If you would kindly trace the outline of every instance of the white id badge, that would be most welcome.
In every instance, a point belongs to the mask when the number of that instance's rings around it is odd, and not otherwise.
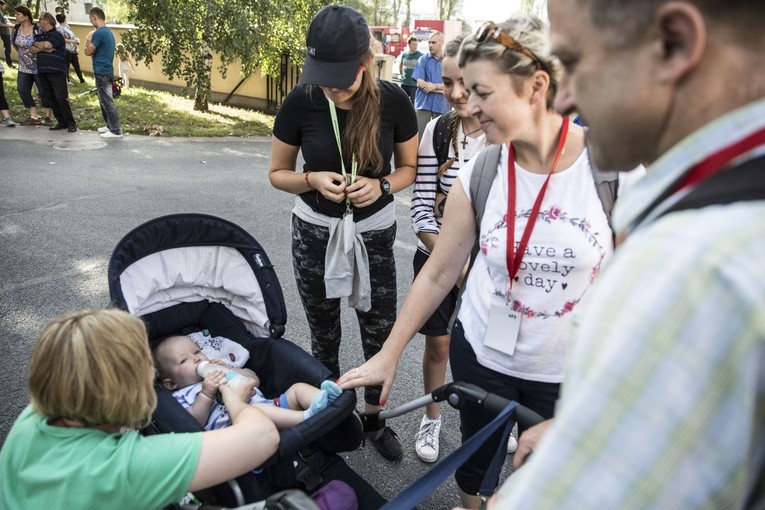
[[[353,210],[349,207],[346,211],[343,218],[343,233],[344,251],[347,255],[353,249],[355,241],[355,224],[353,218]]]
[[[521,320],[521,314],[513,310],[502,301],[501,304],[493,300],[490,310],[487,329],[484,343],[486,346],[512,356],[516,348]]]

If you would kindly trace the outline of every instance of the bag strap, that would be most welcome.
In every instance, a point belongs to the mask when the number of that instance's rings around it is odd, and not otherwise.
[[[597,194],[601,202],[602,207],[610,227],[611,221],[612,210],[617,197],[619,180],[619,173],[615,171],[600,171],[591,167],[592,174],[595,184]]]
[[[503,440],[506,442],[514,423],[512,419],[512,412],[518,404],[510,402],[496,418],[467,440],[458,448],[447,457],[435,465],[419,479],[380,509],[389,510],[412,509],[434,491],[442,481],[460,466],[465,463],[472,454],[497,430],[504,424]],[[498,458],[504,458],[506,452],[500,448],[496,453],[492,463],[492,471],[496,469],[495,464]]]
[[[659,217],[678,211],[701,208],[710,205],[722,205],[745,201],[756,201],[765,200],[765,156],[760,156],[735,167],[717,173],[702,182],[687,195],[659,215]]]
[[[452,115],[457,114],[453,111],[442,115],[437,119],[433,130],[432,139],[432,143],[438,167],[444,164],[449,158],[449,149],[453,134],[449,130],[449,123]]]
[[[476,230],[476,239],[472,248],[467,271],[459,290],[454,311],[449,321],[448,330],[451,334],[451,329],[458,315],[467,278],[472,268],[478,252],[480,250],[479,237],[481,221],[492,185],[497,173],[496,170],[500,160],[502,145],[489,145],[480,152],[476,158],[471,177],[468,192],[475,212]]]

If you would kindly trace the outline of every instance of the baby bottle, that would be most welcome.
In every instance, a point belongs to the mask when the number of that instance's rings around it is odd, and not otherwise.
[[[229,368],[216,364],[211,363],[208,361],[201,361],[197,366],[197,372],[199,376],[204,378],[206,375],[214,371],[221,371],[225,373],[225,379],[228,385],[234,388],[241,386],[248,383],[248,378]]]

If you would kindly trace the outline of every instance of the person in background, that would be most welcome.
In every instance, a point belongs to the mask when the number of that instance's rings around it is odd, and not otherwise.
[[[139,319],[115,308],[72,312],[54,319],[43,329],[29,363],[28,388],[31,402],[15,421],[0,452],[0,508],[27,510],[54,508],[101,509],[106,501],[118,501],[121,508],[159,508],[182,499],[187,493],[216,485],[248,472],[268,459],[278,449],[279,435],[273,423],[259,410],[245,403],[251,387],[232,388],[223,383],[219,389],[234,425],[224,429],[206,432],[141,435],[138,429],[148,425],[157,402],[154,386],[154,371],[145,324]]]
[[[309,25],[306,41],[308,54],[299,85],[286,96],[275,118],[268,178],[274,187],[296,195],[292,218],[292,248],[294,275],[311,333],[312,352],[335,376],[339,376],[339,347],[342,336],[340,318],[341,297],[347,297],[349,306],[355,309],[359,324],[364,358],[368,359],[379,351],[395,320],[397,305],[396,265],[393,249],[396,227],[393,195],[411,185],[415,179],[417,155],[417,122],[411,102],[400,86],[375,78],[369,27],[361,14],[349,6],[331,5],[320,10]],[[395,434],[388,426],[367,434],[368,438],[385,458],[398,461],[404,453]],[[380,387],[369,386],[364,393],[366,411],[378,411],[386,403],[380,400]],[[297,156],[301,152],[305,162],[302,173],[296,172]]]
[[[428,122],[418,150],[418,166],[410,210],[414,230],[418,238],[418,247],[413,260],[415,278],[429,257],[438,238],[446,199],[460,169],[486,145],[486,138],[478,119],[468,112],[469,91],[465,88],[462,71],[458,65],[457,55],[464,36],[460,36],[446,44],[442,63],[444,95],[452,110],[443,116]],[[430,393],[444,384],[449,352],[449,322],[454,312],[459,289],[455,285],[418,333],[425,335],[425,346],[422,364],[424,388],[425,393]],[[415,440],[416,455],[424,462],[435,462],[439,454],[439,436],[441,425],[440,403],[428,404]]]
[[[67,73],[68,81],[72,81],[69,73],[69,67],[72,66],[81,84],[85,82],[80,66],[78,55],[78,45],[80,44],[80,40],[69,27],[65,13],[56,14],[56,19],[59,24],[57,28],[65,38],[66,45]]]
[[[119,138],[123,136],[117,109],[113,99],[112,86],[114,79],[114,70],[113,63],[115,51],[115,40],[113,35],[106,25],[104,11],[98,7],[92,7],[89,13],[90,21],[95,30],[88,34],[84,51],[86,55],[93,57],[93,65],[99,102],[106,126],[97,129],[102,138]]]
[[[415,96],[417,89],[417,84],[412,78],[412,74],[420,57],[424,54],[417,49],[419,40],[413,35],[407,40],[408,48],[401,53],[399,68],[399,73],[401,77],[401,87],[409,96],[413,105],[415,101]]]
[[[38,75],[36,55],[30,51],[39,28],[33,21],[32,15],[29,9],[22,5],[17,5],[14,10],[17,23],[12,30],[11,41],[17,51],[18,55],[17,90],[24,106],[28,111],[28,117],[19,124],[26,126],[52,125],[50,106],[41,96],[41,101],[46,113],[43,120],[39,118],[36,103],[31,91],[36,85],[38,92],[41,88]]]
[[[6,7],[6,0],[0,0],[0,39],[4,47],[4,56],[6,64],[10,69],[14,68],[12,59],[11,58],[11,29],[13,25],[9,23],[3,12]]]
[[[0,62],[0,113],[2,116],[2,120],[0,120],[0,124],[4,125],[8,127],[13,127],[17,124],[12,120],[10,116],[9,107],[7,101],[5,97],[3,79],[4,68],[3,67],[2,62]]]
[[[477,117],[489,144],[494,144],[461,167],[447,199],[442,227],[432,252],[414,282],[388,339],[379,353],[356,370],[345,373],[338,382],[343,389],[382,382],[384,399],[396,375],[396,365],[407,344],[458,281],[477,239],[479,246],[465,284],[458,316],[451,330],[449,359],[453,380],[475,384],[490,392],[523,405],[547,418],[553,416],[563,374],[573,311],[580,305],[613,250],[613,237],[589,161],[583,129],[552,109],[560,71],[550,52],[546,25],[537,17],[515,17],[499,25],[489,22],[464,39],[458,57],[468,95],[468,113]],[[496,452],[506,453],[502,430],[495,432],[455,473],[461,501],[467,508],[479,508],[481,501],[477,494],[482,485],[497,487],[499,472],[484,480]],[[472,404],[459,410],[463,443],[497,416]],[[483,212],[474,208],[471,187],[473,172],[488,172],[492,179]]]
[[[443,95],[442,68],[442,63],[444,40],[444,35],[440,32],[434,32],[428,40],[429,53],[420,57],[412,74],[412,78],[416,83],[417,87],[414,104],[416,108],[420,140],[422,137],[426,124],[431,120],[449,111],[449,106]]]
[[[42,31],[35,37],[35,41],[29,51],[36,55],[41,99],[50,105],[57,123],[48,129],[52,130],[67,129],[70,134],[77,131],[76,122],[73,116],[68,97],[66,52],[64,36],[56,29],[54,16],[50,13],[45,12],[40,15],[39,22]]]
[[[555,107],[563,113],[578,111],[586,123],[593,162],[600,168],[627,169],[642,161],[650,166],[649,174],[620,201],[613,217],[621,244],[575,322],[562,395],[554,419],[521,435],[515,463],[520,468],[489,502],[490,509],[585,508],[612,509],[679,508],[765,508],[765,269],[761,262],[765,247],[765,158],[765,3],[693,0],[639,2],[632,0],[550,0],[548,4],[553,50],[565,69]]]
[[[119,76],[122,80],[123,89],[128,89],[130,80],[129,77],[129,72],[133,72],[135,71],[132,63],[130,54],[125,48],[123,44],[118,44],[116,48],[116,53],[119,63]]]

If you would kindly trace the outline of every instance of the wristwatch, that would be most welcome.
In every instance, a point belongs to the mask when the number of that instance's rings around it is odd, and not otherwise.
[[[383,198],[390,194],[390,188],[391,190],[390,184],[384,177],[380,177],[379,179],[380,183],[380,187],[382,194],[381,198]]]

